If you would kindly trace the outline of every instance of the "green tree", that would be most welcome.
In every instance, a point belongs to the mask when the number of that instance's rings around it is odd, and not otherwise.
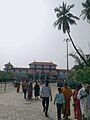
[[[90,85],[90,67],[86,67],[84,70],[84,77],[85,81],[87,81]]]
[[[90,84],[90,67],[86,67],[85,69],[81,69],[75,70],[74,78],[78,81],[80,82],[84,82],[85,81]]]
[[[86,0],[84,4],[83,2],[82,5],[84,9],[81,11],[81,15],[80,16],[84,15],[83,16],[83,20],[87,19],[87,22],[90,23],[90,0]]]
[[[74,19],[79,20],[79,18],[78,17],[73,15],[73,14],[70,13],[71,8],[75,7],[74,6],[74,4],[70,5],[67,6],[63,1],[63,3],[61,7],[59,4],[59,7],[57,7],[54,9],[57,17],[57,19],[54,23],[54,25],[53,23],[54,27],[58,26],[58,30],[59,30],[63,29],[63,33],[67,33],[72,44],[74,48],[79,55],[85,63],[86,64],[87,64],[86,60],[84,58],[80,53],[76,47],[71,37],[70,32],[70,25],[74,25],[75,24],[76,26],[76,23]]]
[[[75,59],[76,65],[73,67],[72,72],[71,74],[70,72],[69,78],[70,76],[69,80],[70,79],[73,77],[76,81],[83,82],[85,81],[90,84],[90,54],[86,54],[84,55],[83,51],[81,49],[81,47],[79,50],[82,55],[83,55],[89,66],[89,67],[83,63],[85,62],[82,61],[82,59],[79,59],[81,58],[77,55],[79,54],[73,53],[68,54],[73,57]]]
[[[67,76],[67,79],[69,80],[73,78],[74,78],[75,70],[70,70]]]
[[[0,71],[0,80],[4,80],[2,79],[8,80],[13,78],[14,74],[12,72]]]
[[[76,80],[80,82],[80,81],[83,82],[85,81],[84,75],[84,71],[81,69],[80,69],[76,71],[75,72],[74,76]]]

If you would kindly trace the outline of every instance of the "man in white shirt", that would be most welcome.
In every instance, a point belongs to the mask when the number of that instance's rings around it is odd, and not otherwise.
[[[77,97],[80,101],[80,105],[82,116],[82,118],[85,118],[83,119],[87,118],[86,113],[87,99],[88,93],[87,95],[86,88],[87,88],[86,85],[87,87],[86,82],[83,87],[79,90]]]
[[[49,85],[49,81],[45,81],[47,82],[41,87],[41,95],[40,95],[42,99],[43,112],[44,111],[45,112],[45,116],[48,117],[48,114],[47,114],[49,106],[49,99],[50,97],[52,102],[52,96],[51,87]]]

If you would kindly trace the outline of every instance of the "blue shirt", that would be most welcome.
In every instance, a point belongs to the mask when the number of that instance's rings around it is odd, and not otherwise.
[[[65,99],[63,93],[56,93],[54,100],[54,103],[58,104],[56,103],[61,104],[65,103]]]

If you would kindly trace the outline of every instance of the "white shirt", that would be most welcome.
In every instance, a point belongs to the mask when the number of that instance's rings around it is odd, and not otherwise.
[[[51,88],[48,84],[48,86],[44,85],[41,87],[41,96],[44,97],[51,97],[52,95]]]
[[[85,114],[86,106],[87,108],[87,97],[83,97],[81,100],[81,97],[87,95],[87,94],[84,87],[80,89],[78,93],[77,98],[80,99],[80,106],[82,114]]]

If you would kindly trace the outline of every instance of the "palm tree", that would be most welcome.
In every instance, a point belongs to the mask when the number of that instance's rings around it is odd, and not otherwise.
[[[87,19],[87,23],[88,21],[90,24],[90,0],[86,0],[85,3],[82,3],[83,8],[85,8],[81,11],[81,15],[80,16],[84,15],[83,20]]]
[[[73,14],[70,13],[70,9],[74,7],[74,4],[70,5],[67,6],[64,2],[63,2],[62,6],[57,7],[54,9],[57,17],[57,19],[54,23],[54,25],[53,23],[54,27],[58,26],[58,30],[61,30],[61,27],[63,29],[63,33],[66,33],[66,31],[72,44],[74,48],[79,55],[85,63],[86,64],[87,64],[86,60],[85,60],[76,47],[71,37],[70,32],[70,25],[71,25],[75,24],[76,26],[76,23],[74,19],[79,20],[79,18],[78,17],[73,15]]]

